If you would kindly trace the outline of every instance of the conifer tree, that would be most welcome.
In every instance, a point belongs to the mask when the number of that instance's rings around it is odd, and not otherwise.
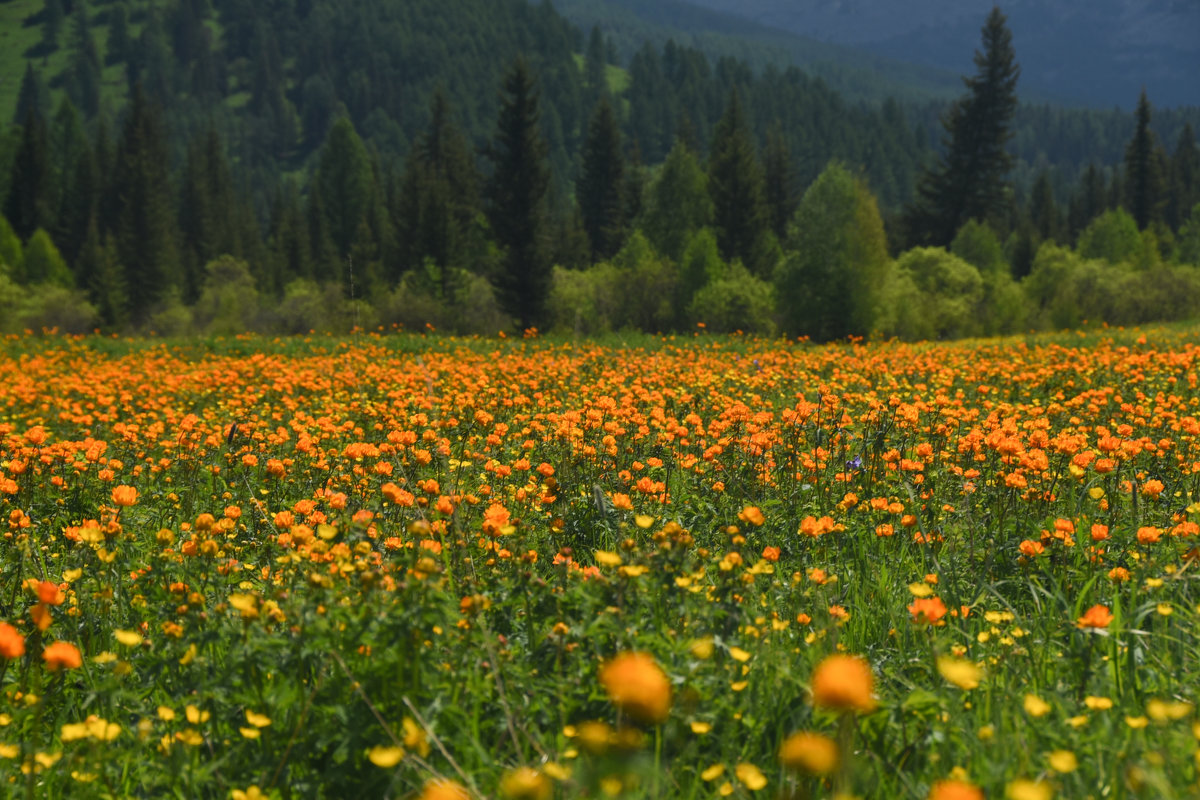
[[[393,207],[395,217],[393,221],[400,241],[400,268],[406,270],[419,267],[428,259],[439,269],[441,281],[439,289],[444,300],[450,300],[452,270],[467,267],[471,252],[480,245],[475,233],[479,202],[479,177],[467,142],[452,120],[452,113],[446,93],[439,87],[431,101],[430,124],[410,152]]]
[[[1135,114],[1136,126],[1134,135],[1126,147],[1124,163],[1125,178],[1124,193],[1124,205],[1141,230],[1160,218],[1165,201],[1164,178],[1157,139],[1150,127],[1151,106],[1143,88]]]
[[[539,129],[539,99],[528,64],[519,57],[505,75],[496,132],[486,154],[494,167],[486,190],[488,215],[495,240],[503,250],[502,264],[494,280],[501,306],[525,329],[543,323],[550,282],[550,263],[547,237],[548,218],[545,200],[550,181],[546,143]]]
[[[762,277],[769,269],[766,258],[764,237],[768,229],[768,220],[763,195],[763,178],[739,94],[735,90],[731,95],[723,115],[715,128],[708,166],[708,188],[714,211],[714,222],[722,257],[727,261],[738,259],[754,274]]]
[[[582,172],[577,188],[577,195],[584,228],[587,233],[593,262],[609,259],[619,250],[623,242],[625,225],[625,205],[624,160],[622,155],[620,134],[615,114],[607,96],[602,96],[591,118],[582,152]]]
[[[111,65],[126,61],[130,56],[131,44],[128,26],[128,11],[125,1],[121,0],[110,7],[108,11],[108,35],[106,41],[105,65]]]
[[[641,226],[648,239],[659,253],[677,262],[682,258],[686,246],[693,233],[713,223],[713,203],[708,190],[708,178],[699,163],[694,152],[681,140],[677,140],[659,171],[657,178],[648,190]]]
[[[52,212],[52,191],[48,149],[48,137],[45,122],[32,107],[27,114],[21,133],[20,143],[10,172],[9,191],[3,209],[3,213],[20,239],[25,242],[37,229],[49,226]]]
[[[1020,68],[1016,65],[1011,33],[999,8],[994,6],[982,30],[982,50],[975,53],[976,76],[963,79],[969,92],[953,104],[943,118],[945,152],[939,164],[922,175],[917,188],[917,197],[906,210],[904,224],[910,245],[947,246],[962,224],[973,218],[985,220],[1003,211],[1009,201],[1009,185],[1005,179],[1014,159],[1005,147],[1011,135],[1009,127],[1017,102],[1015,90]]]
[[[34,70],[32,62],[26,62],[26,69],[18,93],[17,103],[12,123],[19,126],[24,125],[31,111],[44,121],[48,116],[51,108],[48,90],[41,78],[40,73]]]
[[[348,117],[341,117],[331,127],[321,152],[314,183],[319,193],[328,232],[338,258],[345,258],[349,253],[359,227],[365,216],[371,192],[372,174],[368,153],[353,124]]]
[[[795,183],[795,172],[793,167],[791,153],[780,123],[777,119],[768,130],[764,158],[764,168],[765,180],[764,193],[769,215],[771,229],[780,240],[786,238],[786,229],[795,211],[797,201]]]
[[[71,58],[66,78],[67,92],[77,107],[90,119],[99,111],[100,92],[101,60],[92,35],[87,10],[87,3],[82,0],[75,0],[72,13]]]
[[[230,170],[219,135],[211,125],[190,143],[180,180],[179,225],[184,299],[192,303],[199,297],[205,264],[223,254],[239,257],[234,217],[237,207]]]
[[[1042,170],[1035,181],[1031,194],[1029,212],[1033,226],[1037,232],[1040,242],[1051,241],[1056,241],[1059,235],[1060,219],[1049,175],[1046,170]]]
[[[1167,223],[1176,231],[1186,222],[1192,209],[1200,200],[1200,151],[1197,147],[1196,135],[1192,126],[1189,122],[1183,128],[1170,163],[1170,188],[1167,206]]]
[[[160,109],[149,102],[138,84],[135,88],[116,153],[111,201],[117,206],[115,238],[118,260],[123,267],[130,317],[136,322],[144,322],[158,302],[177,282],[177,255],[171,186],[169,180],[167,142]]]

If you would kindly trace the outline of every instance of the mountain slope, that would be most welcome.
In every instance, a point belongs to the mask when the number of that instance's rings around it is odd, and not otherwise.
[[[1132,108],[1143,85],[1157,106],[1200,105],[1200,4],[1189,0],[1015,0],[1000,6],[1009,19],[1022,72],[1022,93],[1033,91],[1081,104]],[[979,29],[994,0],[907,0],[901,4],[887,0],[689,0],[708,9],[736,15],[759,24],[834,43],[856,45],[876,54],[931,66],[962,71],[978,42]]]

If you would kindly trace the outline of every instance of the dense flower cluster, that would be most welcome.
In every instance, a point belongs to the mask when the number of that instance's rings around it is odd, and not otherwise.
[[[224,797],[334,796],[503,797],[887,793],[936,797],[1033,796],[1197,790],[1195,772],[1171,767],[1195,758],[1200,538],[1200,349],[1186,333],[1113,333],[1078,343],[1068,338],[948,345],[803,345],[735,338],[654,341],[621,350],[593,344],[371,337],[284,342],[235,340],[183,347],[93,339],[6,341],[0,363],[0,586],[0,773],[11,789],[74,797],[176,795]]]

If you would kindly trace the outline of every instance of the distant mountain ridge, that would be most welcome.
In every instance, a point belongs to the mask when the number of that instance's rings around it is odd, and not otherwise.
[[[1022,86],[1071,103],[1102,107],[1132,108],[1143,85],[1156,106],[1200,105],[1200,3],[1193,0],[1016,0],[998,5],[1007,14],[1022,72]],[[983,21],[994,0],[686,0],[692,4],[752,20],[757,23],[828,42],[858,46],[872,53],[904,61],[967,72]]]

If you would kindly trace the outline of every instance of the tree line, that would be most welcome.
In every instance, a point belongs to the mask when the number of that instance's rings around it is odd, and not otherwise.
[[[328,126],[308,177],[271,181],[255,191],[234,177],[243,167],[213,121],[187,140],[181,156],[172,155],[168,110],[139,79],[119,130],[110,130],[103,113],[89,119],[66,94],[48,119],[29,74],[4,184],[0,250],[5,289],[29,321],[117,328],[259,327],[296,331],[366,320],[464,329],[523,327],[686,329],[701,321],[721,329],[773,329],[825,339],[880,331],[918,335],[886,312],[886,297],[958,285],[965,297],[977,283],[957,264],[958,279],[929,283],[923,271],[896,271],[913,248],[951,250],[966,230],[1014,304],[1013,288],[1036,272],[1045,247],[1081,247],[1099,221],[1123,230],[1122,249],[1096,253],[1116,264],[1193,262],[1194,213],[1200,182],[1195,135],[1186,123],[1172,152],[1154,137],[1150,102],[1142,96],[1121,164],[1090,166],[1064,196],[1044,169],[1024,197],[1010,181],[1018,69],[1002,14],[990,16],[967,95],[944,112],[945,142],[908,166],[916,191],[881,204],[869,158],[831,146],[817,163],[814,146],[798,153],[796,114],[846,143],[858,122],[895,119],[861,142],[883,141],[892,129],[898,153],[923,147],[897,104],[820,117],[817,90],[797,88],[787,112],[756,133],[763,117],[748,110],[784,78],[720,62],[728,90],[714,124],[702,127],[712,101],[679,111],[634,88],[653,85],[654,64],[631,64],[629,88],[613,91],[604,40],[594,31],[575,70],[582,95],[593,99],[573,152],[556,158],[543,74],[535,61],[516,56],[503,79],[490,132],[481,147],[473,141],[451,92],[436,88],[403,160],[385,157],[347,108]],[[710,68],[686,50],[668,47],[661,53],[669,85]],[[1109,223],[1127,211],[1142,255],[1130,254],[1128,227]],[[994,333],[1031,318],[1014,312]],[[976,256],[959,259],[987,277]],[[894,174],[900,156],[878,158]],[[701,77],[681,81],[709,92]],[[555,165],[566,160],[571,181]]]

